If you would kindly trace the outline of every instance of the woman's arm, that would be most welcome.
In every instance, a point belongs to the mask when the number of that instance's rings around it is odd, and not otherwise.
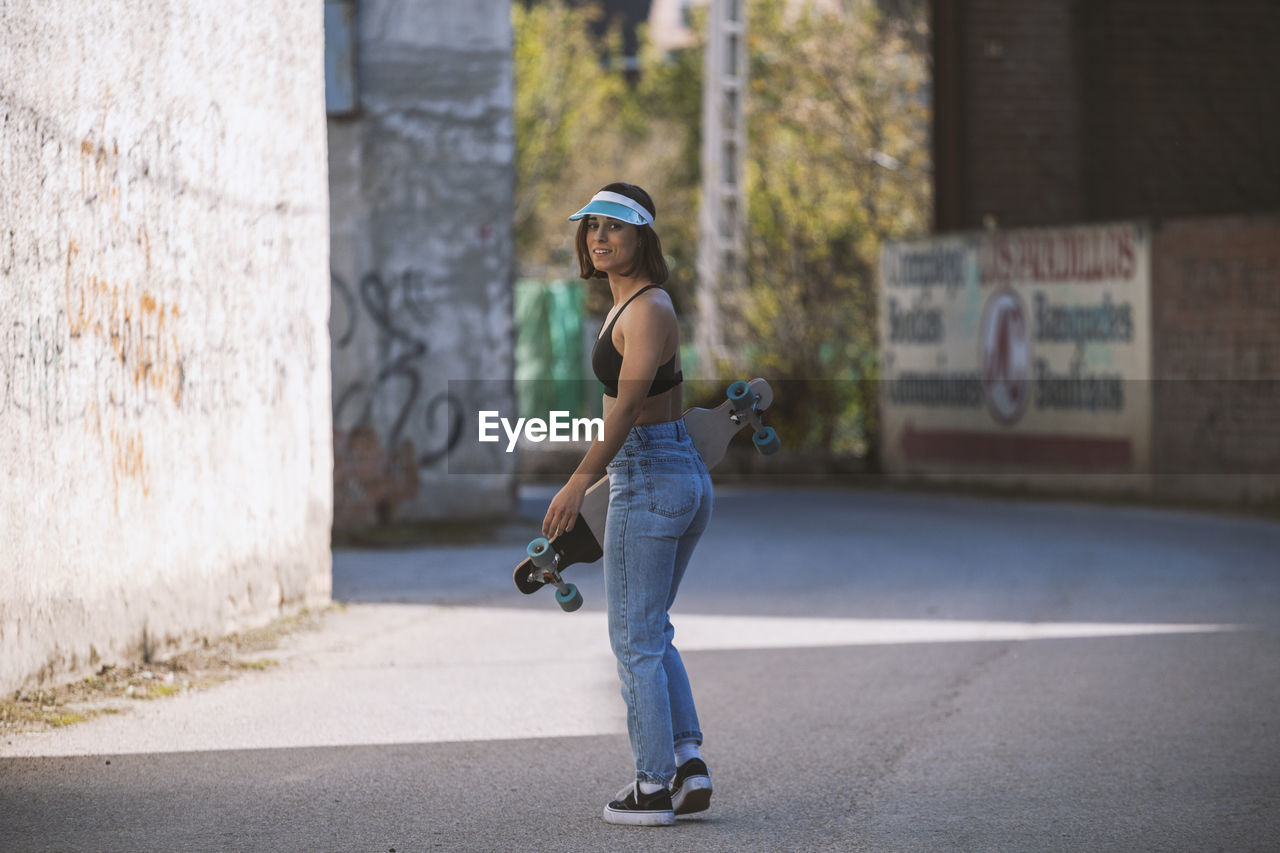
[[[574,527],[585,491],[604,475],[608,464],[617,454],[640,415],[661,360],[662,348],[668,336],[668,325],[675,325],[671,308],[654,300],[644,299],[635,302],[620,319],[617,327],[623,334],[624,348],[616,401],[605,417],[602,437],[594,442],[569,480],[551,502],[542,526],[543,535],[551,537]]]

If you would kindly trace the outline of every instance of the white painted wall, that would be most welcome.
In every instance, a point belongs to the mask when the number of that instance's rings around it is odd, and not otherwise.
[[[302,0],[222,0],[206,3],[9,0],[0,5],[0,437],[0,692],[141,654],[157,654],[203,637],[263,623],[285,611],[329,600],[332,503],[327,263],[328,221],[322,22],[319,4]]]

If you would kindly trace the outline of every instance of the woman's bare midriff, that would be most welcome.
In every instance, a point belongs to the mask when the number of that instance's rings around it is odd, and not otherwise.
[[[645,425],[668,422],[677,420],[682,416],[683,408],[682,387],[678,386],[656,396],[647,398],[636,421],[636,425]],[[606,418],[617,401],[615,397],[603,396],[603,413]]]

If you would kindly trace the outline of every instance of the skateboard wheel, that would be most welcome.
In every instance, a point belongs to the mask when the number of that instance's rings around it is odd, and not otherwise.
[[[777,452],[780,448],[780,439],[775,430],[771,427],[766,427],[761,431],[753,433],[753,442],[761,454],[766,455],[771,455]]]
[[[554,561],[555,551],[546,537],[538,537],[530,542],[527,548],[527,555],[531,560],[536,568],[543,569],[549,568]]]
[[[557,602],[562,609],[567,612],[571,612],[575,611],[581,607],[583,603],[583,597],[575,584],[567,584],[563,590],[557,590],[555,596]]]
[[[750,401],[751,393],[750,385],[745,381],[739,380],[732,383],[727,389],[726,394],[729,401],[737,408]]]

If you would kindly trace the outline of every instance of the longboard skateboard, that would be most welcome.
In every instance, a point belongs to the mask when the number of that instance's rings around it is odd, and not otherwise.
[[[523,594],[531,594],[548,585],[556,587],[556,600],[565,611],[575,611],[582,605],[582,597],[576,586],[563,580],[561,572],[572,564],[594,562],[603,556],[602,545],[609,500],[609,479],[607,475],[587,489],[573,529],[550,540],[542,536],[529,543],[526,554],[513,573],[514,584]],[[725,401],[713,409],[691,408],[683,414],[688,434],[709,470],[723,459],[731,439],[743,426],[752,425],[752,442],[762,454],[771,455],[780,448],[780,440],[774,429],[763,424],[763,414],[773,401],[773,390],[763,378],[756,378],[748,382],[739,380],[728,387]]]

